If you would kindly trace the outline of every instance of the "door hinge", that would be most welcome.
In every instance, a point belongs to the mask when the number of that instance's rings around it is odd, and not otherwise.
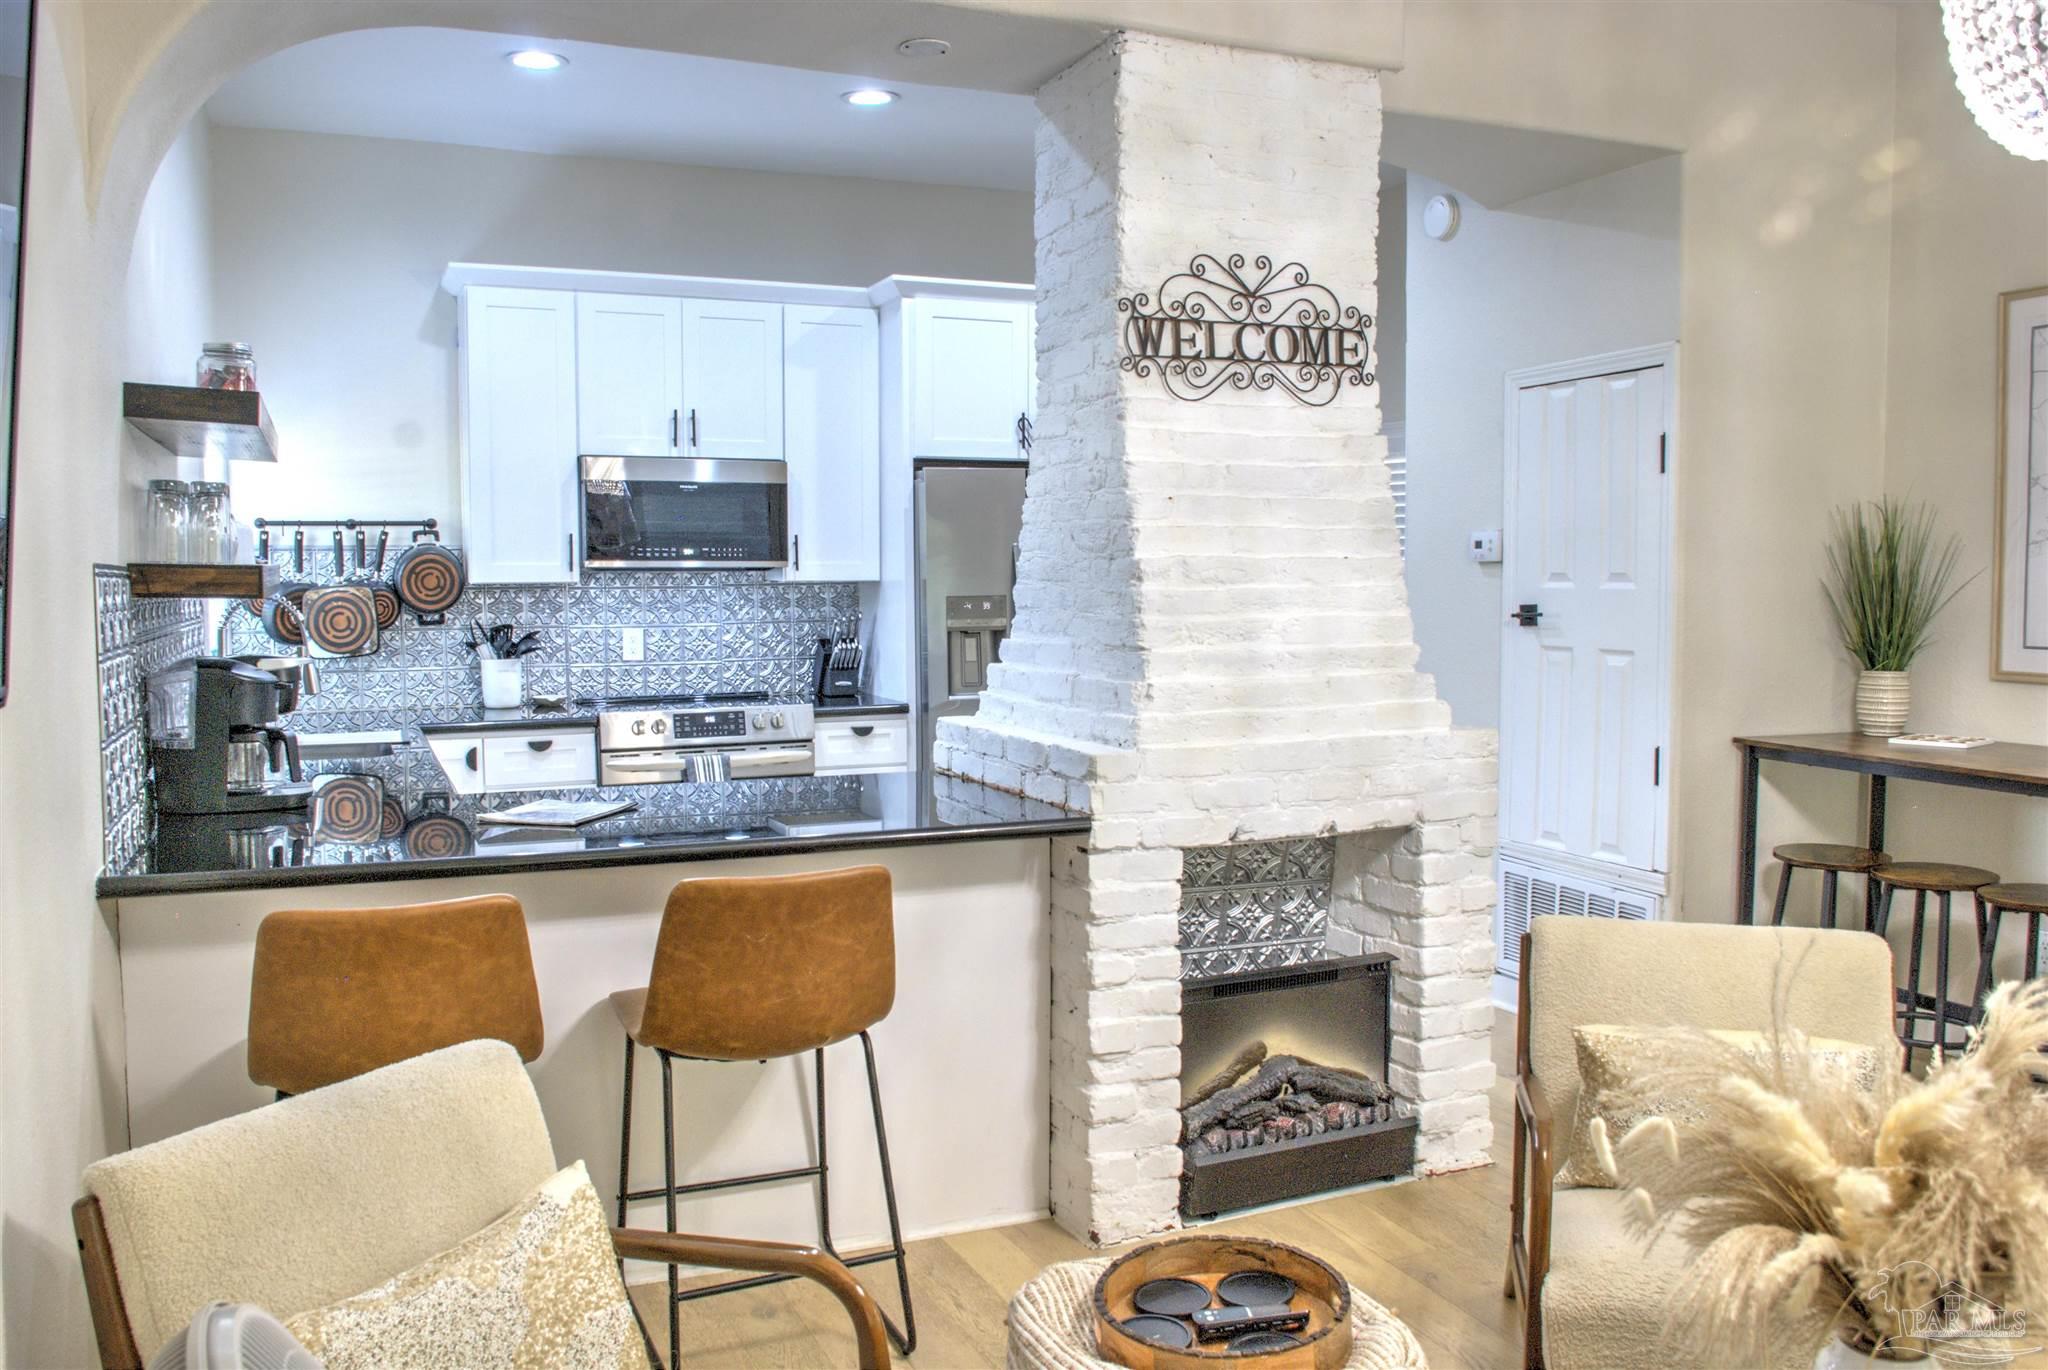
[[[1668,433],[1660,433],[1659,440],[1659,471],[1661,475],[1668,471]]]
[[[1653,749],[1653,787],[1661,785],[1661,745]]]

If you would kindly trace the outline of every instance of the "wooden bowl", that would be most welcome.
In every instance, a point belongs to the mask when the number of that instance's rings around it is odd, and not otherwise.
[[[1256,1367],[1260,1370],[1341,1370],[1352,1349],[1350,1286],[1345,1279],[1322,1260],[1289,1245],[1247,1237],[1188,1235],[1145,1245],[1112,1262],[1097,1282],[1093,1299],[1098,1353],[1105,1359],[1136,1370],[1217,1370],[1221,1367]],[[1231,1352],[1225,1340],[1176,1349],[1148,1342],[1122,1330],[1121,1321],[1139,1313],[1133,1298],[1139,1287],[1153,1280],[1175,1277],[1195,1281],[1212,1291],[1224,1276],[1244,1271],[1271,1271],[1294,1282],[1293,1308],[1309,1312],[1309,1325],[1297,1335],[1303,1344],[1270,1352]]]

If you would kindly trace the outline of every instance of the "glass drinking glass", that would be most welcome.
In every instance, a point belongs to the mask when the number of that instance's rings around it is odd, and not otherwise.
[[[202,481],[191,484],[191,499],[187,538],[188,560],[204,563],[226,563],[234,558],[235,529],[230,504],[229,486],[224,482]]]
[[[181,480],[151,480],[147,487],[143,528],[144,559],[153,562],[180,562],[188,559],[188,534],[192,509],[191,487]]]

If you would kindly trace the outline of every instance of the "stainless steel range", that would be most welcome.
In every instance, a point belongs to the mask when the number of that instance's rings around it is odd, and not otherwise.
[[[576,703],[597,710],[600,785],[610,786],[653,783],[706,782],[813,774],[813,706],[762,693],[734,693],[585,699]]]

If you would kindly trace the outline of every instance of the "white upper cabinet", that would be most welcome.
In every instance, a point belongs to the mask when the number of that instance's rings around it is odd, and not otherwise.
[[[880,547],[878,326],[875,311],[866,308],[789,305],[783,311],[784,434],[789,473],[791,545],[787,579],[809,581],[875,581],[880,575]]]
[[[1022,460],[1027,454],[1025,437],[1035,401],[1033,342],[1034,309],[1030,303],[1000,300],[922,298],[909,303],[916,316],[911,331],[911,456]]]
[[[577,408],[580,453],[589,455],[668,456],[679,453],[683,413],[682,301],[673,297],[582,293],[576,294]]]
[[[461,402],[463,429],[463,543],[469,581],[480,584],[574,583],[577,579],[578,476],[576,300],[566,291],[473,285],[464,292],[461,307]]]
[[[683,299],[682,309],[682,452],[702,458],[780,459],[784,457],[783,348],[784,305],[741,301]]]

